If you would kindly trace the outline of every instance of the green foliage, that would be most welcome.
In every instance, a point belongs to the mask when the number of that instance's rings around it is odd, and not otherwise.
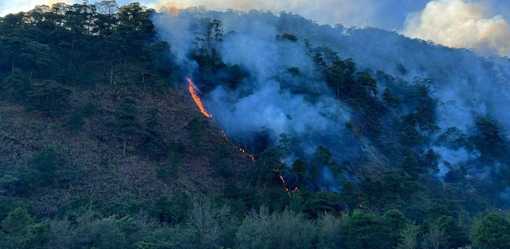
[[[261,209],[258,213],[251,215],[244,219],[236,234],[236,239],[238,248],[243,249],[304,249],[313,248],[313,242],[315,238],[316,230],[312,223],[304,219],[301,215],[286,211],[282,213],[269,214],[267,209]]]
[[[50,223],[50,228],[48,245],[52,248],[65,249],[69,248],[86,249],[92,248],[103,249],[128,249],[135,248],[135,242],[140,240],[143,236],[143,226],[133,219],[129,217],[103,217],[91,211],[88,211],[72,219],[61,220],[57,220]]]
[[[371,71],[358,71],[354,62],[350,59],[342,60],[338,54],[327,48],[312,49],[312,55],[315,63],[319,71],[323,76],[325,81],[330,89],[334,92],[335,96],[344,103],[349,105],[357,115],[353,119],[355,127],[363,134],[375,138],[381,135],[381,121],[382,115],[387,111],[382,102],[377,98],[377,82],[373,77]]]
[[[167,144],[164,139],[161,133],[160,114],[157,109],[151,109],[148,113],[147,117],[144,122],[145,124],[142,142],[138,145],[138,149],[141,155],[144,155],[153,160],[158,161],[168,158],[169,154],[173,151]]]
[[[489,213],[484,216],[475,222],[472,229],[472,237],[473,245],[478,249],[499,249],[510,248],[510,222],[507,217],[497,213]]]
[[[44,80],[46,81],[39,82],[32,84],[30,91],[28,93],[28,106],[30,110],[39,111],[46,114],[50,116],[55,116],[59,115],[63,112],[69,108],[69,96],[71,95],[71,91],[65,88],[55,81],[51,80]]]
[[[7,197],[8,196],[0,196],[0,221],[4,219],[11,211],[17,208],[28,209],[30,205],[26,202],[20,199]]]
[[[179,177],[179,171],[182,165],[182,159],[184,152],[184,145],[177,143],[173,143],[168,146],[168,162],[165,164],[161,164],[157,169],[157,173],[159,178],[163,180],[167,181],[175,179]]]
[[[206,249],[212,249],[232,246],[235,230],[229,208],[225,206],[219,206],[208,200],[200,197],[194,199],[191,207],[188,211],[188,217],[186,221],[176,226],[155,231],[139,242],[137,248],[164,249],[176,248],[191,249],[197,248]]]
[[[79,131],[82,127],[87,119],[93,116],[97,111],[97,106],[91,103],[88,103],[72,113],[69,118],[67,122],[68,127],[72,130],[75,131]]]
[[[219,144],[214,152],[215,155],[213,159],[212,166],[215,171],[215,175],[216,175],[225,179],[233,179],[236,174],[235,166],[230,158],[232,158],[232,152],[231,147],[227,144]]]
[[[3,219],[1,225],[3,233],[9,233],[13,234],[22,232],[27,227],[33,224],[34,222],[33,218],[30,215],[27,210],[26,210],[22,208],[16,208],[10,213],[8,215],[4,220]]]
[[[277,39],[282,41],[297,42],[299,40],[297,36],[293,34],[289,33],[282,33],[277,36]]]
[[[384,172],[380,175],[368,176],[360,182],[361,197],[362,204],[373,208],[377,207],[394,208],[399,208],[412,196],[420,190],[420,186],[415,179],[404,172],[396,170],[394,171],[388,171]]]
[[[342,220],[336,217],[329,214],[321,215],[317,221],[317,244],[316,248],[325,249],[333,249],[342,248],[342,237],[340,236],[342,224]]]
[[[155,204],[150,211],[152,216],[156,218],[163,223],[174,224],[174,225],[183,223],[186,220],[189,209],[192,207],[190,197],[184,193],[177,193],[170,198],[166,197],[161,197]]]
[[[31,182],[36,182],[42,185],[47,185],[53,183],[55,179],[54,179],[57,171],[62,165],[64,163],[57,153],[54,148],[49,148],[36,154],[30,163],[29,167],[37,175],[33,175],[33,178],[28,181]]]
[[[159,87],[164,85],[157,78],[168,78],[170,71],[162,69],[161,63],[168,61],[167,53],[158,53],[162,51],[168,51],[168,46],[154,40],[155,34],[154,27],[150,19],[154,10],[146,9],[136,2],[117,9],[115,1],[102,1],[96,5],[80,4],[69,5],[65,4],[57,4],[48,9],[42,8],[37,8],[29,13],[10,15],[0,20],[0,29],[3,35],[0,39],[0,76],[17,71],[22,71],[33,82],[51,80],[66,86],[78,84],[85,86],[90,86],[100,82],[115,84],[133,85]],[[17,93],[23,94],[22,90],[18,89]]]
[[[28,211],[22,208],[16,208],[8,214],[8,216],[3,219],[0,224],[0,239],[0,247],[7,249],[25,249],[40,248],[46,242],[47,238],[48,229],[47,225],[40,223],[36,223],[33,217],[28,212]]]
[[[344,212],[347,211],[343,201],[338,193],[319,192],[317,193],[299,193],[298,196],[302,196],[304,200],[302,205],[301,210],[305,213],[310,217],[317,218],[321,216],[326,213],[334,215],[340,215]]]
[[[344,249],[384,249],[391,248],[395,245],[399,242],[394,240],[394,233],[400,231],[393,231],[390,227],[385,225],[385,219],[372,213],[363,212],[363,211],[356,210],[351,214],[344,217],[342,227],[340,234],[342,237]]]
[[[306,165],[304,161],[297,159],[299,160],[294,161],[294,162],[292,165],[292,171],[301,178],[304,178],[306,174]]]
[[[64,167],[66,163],[65,158],[56,151],[55,148],[49,147],[35,154],[27,164],[19,169],[11,172],[7,172],[4,176],[0,177],[0,186],[6,194],[13,195],[24,195],[36,190],[37,188],[46,187],[57,187],[69,180],[72,180],[72,175],[67,175]]]
[[[13,70],[8,76],[3,79],[1,88],[6,98],[7,99],[11,99],[20,102],[24,101],[27,96],[30,89],[30,81],[22,71],[18,70]]]
[[[426,86],[419,85],[417,91],[416,97],[418,102],[417,103],[416,113],[413,117],[413,121],[422,129],[431,131],[436,129],[436,108],[437,104],[435,100],[431,97],[429,88]]]
[[[405,228],[401,231],[400,236],[400,241],[397,247],[395,248],[400,249],[418,249],[419,243],[419,239],[420,227],[416,225],[411,224],[407,224]]]
[[[501,159],[508,155],[506,153],[508,146],[503,135],[503,132],[497,123],[492,119],[488,117],[480,117],[476,122],[476,126],[478,131],[476,135],[471,138],[476,147],[481,153],[484,160],[494,160]]]
[[[232,218],[230,208],[226,206],[218,206],[209,200],[201,198],[193,200],[193,206],[191,210],[187,226],[190,235],[189,242],[193,243],[195,248],[217,248],[231,244],[234,235],[234,231],[230,226],[232,223]]]
[[[205,125],[205,121],[202,119],[194,118],[196,119],[191,120],[187,127],[189,131],[190,137],[191,140],[194,146],[200,148],[200,145],[205,133],[204,130],[206,126]]]
[[[389,106],[394,108],[399,106],[401,101],[399,97],[394,95],[389,89],[385,89],[384,93],[383,94],[383,99],[385,103]]]
[[[175,248],[188,249],[192,249],[196,248],[193,244],[188,241],[190,235],[188,230],[183,229],[183,227],[178,226],[176,227],[165,227],[156,229],[151,233],[146,235],[144,239],[136,244],[136,249],[171,249]]]
[[[124,155],[128,152],[129,146],[133,144],[139,134],[141,130],[139,121],[137,117],[138,111],[136,104],[136,100],[129,97],[124,97],[121,101],[117,107],[114,114],[115,119],[112,127],[118,139],[122,141],[123,145],[123,151]]]
[[[453,217],[447,216],[443,216],[438,218],[435,222],[436,224],[443,233],[445,237],[444,239],[444,243],[443,247],[450,248],[459,248],[465,246],[469,244],[469,239],[465,229],[460,226],[457,221]]]

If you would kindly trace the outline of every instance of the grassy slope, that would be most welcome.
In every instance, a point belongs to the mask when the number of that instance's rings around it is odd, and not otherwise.
[[[126,210],[147,205],[161,197],[175,192],[184,191],[212,193],[220,193],[225,183],[224,178],[218,177],[211,162],[218,147],[225,146],[230,162],[241,169],[252,164],[249,159],[238,153],[237,148],[223,137],[221,130],[215,127],[214,121],[207,121],[197,112],[185,90],[170,90],[164,93],[148,94],[134,90],[127,90],[125,94],[129,94],[136,102],[138,109],[138,119],[143,119],[148,110],[155,108],[159,111],[160,132],[165,143],[180,143],[184,150],[173,158],[160,161],[152,161],[130,149],[124,154],[122,143],[114,138],[108,125],[108,120],[112,118],[115,104],[118,100],[118,93],[110,88],[83,91],[73,91],[73,104],[90,102],[97,105],[97,110],[91,117],[87,118],[79,131],[74,131],[68,128],[65,118],[49,118],[33,112],[28,112],[23,107],[11,105],[12,103],[0,102],[0,161],[10,162],[7,167],[24,167],[37,152],[49,147],[53,147],[66,158],[65,168],[74,179],[60,187],[37,188],[28,195],[37,213],[49,215],[77,204],[82,205],[86,202],[109,209],[114,207],[119,210]],[[195,145],[190,137],[192,132],[189,126],[191,122],[200,122],[199,143]],[[172,177],[161,177],[160,171],[169,171]]]

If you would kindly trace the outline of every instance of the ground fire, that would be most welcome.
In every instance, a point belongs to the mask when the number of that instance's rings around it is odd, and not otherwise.
[[[197,88],[194,83],[192,79],[188,77],[187,79],[188,85],[188,90],[195,104],[199,110],[202,114],[203,115],[208,118],[212,118],[212,116],[207,110],[205,107],[205,106],[199,95],[198,89]]]
[[[291,189],[288,183],[284,177],[284,176],[280,174],[279,177],[280,180],[285,192],[290,193],[294,193],[299,191],[299,190],[298,186],[295,186]]]
[[[187,78],[188,86],[188,90],[195,104],[201,113],[206,117],[210,119],[212,119],[212,114],[209,113],[206,108],[201,98],[200,98],[198,89],[191,78],[189,77]],[[244,155],[250,159],[250,160],[255,161],[255,156],[249,153],[248,151],[241,147],[238,147],[239,151]],[[228,138],[224,131],[222,131],[223,138],[224,136],[228,141]]]
[[[209,113],[206,108],[201,98],[200,98],[198,89],[191,78],[189,76],[187,79],[188,86],[188,90],[195,104],[201,113],[207,118],[212,119],[212,114]],[[279,179],[280,179],[285,192],[289,193],[293,192],[297,192],[300,190],[297,186],[292,189],[290,189],[285,178],[281,175],[279,175]],[[241,147],[238,147],[239,151],[244,155],[248,157],[250,160],[254,161],[256,160],[254,155],[250,154],[248,151]],[[223,130],[222,133],[223,135],[227,140],[228,138],[224,132]]]

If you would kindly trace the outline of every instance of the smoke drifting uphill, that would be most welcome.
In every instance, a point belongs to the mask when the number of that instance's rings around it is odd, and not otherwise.
[[[234,140],[257,151],[256,144],[263,140],[272,146],[291,145],[281,159],[290,165],[297,159],[314,160],[321,146],[328,148],[334,161],[320,162],[321,179],[316,179],[326,190],[338,190],[338,180],[342,177],[335,166],[347,162],[351,165],[382,165],[393,168],[404,158],[401,151],[411,149],[421,161],[425,161],[431,151],[437,155],[437,165],[441,169],[434,175],[447,180],[450,173],[462,168],[466,177],[492,182],[497,169],[507,162],[502,153],[487,152],[482,142],[487,132],[479,129],[497,129],[484,117],[494,120],[501,129],[498,134],[502,150],[507,151],[510,116],[501,106],[510,105],[510,62],[501,58],[484,58],[466,50],[451,49],[409,39],[395,33],[374,29],[350,29],[317,24],[295,15],[285,14],[275,15],[270,13],[254,11],[248,13],[232,11],[220,12],[191,9],[176,14],[158,14],[153,17],[162,39],[168,41],[185,75],[192,74],[197,85],[202,91],[205,104],[215,119]],[[352,58],[358,66],[357,72],[365,71],[377,80],[375,101],[361,109],[353,110],[355,103],[339,100],[317,65],[312,50],[326,46],[346,58]],[[400,104],[396,107],[386,106],[381,110],[363,117],[363,112],[389,100],[383,93],[388,91],[396,95]],[[370,122],[375,122],[381,137],[358,133]],[[412,144],[401,139],[402,129],[413,129]],[[436,164],[431,162],[426,166],[432,171]],[[371,84],[358,80],[355,84]],[[394,144],[399,144],[393,149],[387,149]],[[375,116],[380,116],[379,120],[371,120]]]
[[[354,139],[350,139],[345,126],[350,117],[349,109],[336,101],[330,91],[317,73],[304,41],[284,36],[285,32],[270,21],[279,19],[271,14],[257,13],[245,16],[238,13],[208,12],[197,10],[188,10],[177,14],[159,15],[154,18],[154,22],[159,29],[163,38],[170,43],[184,71],[195,74],[194,81],[203,92],[204,102],[216,122],[220,124],[229,136],[239,143],[246,146],[253,153],[281,143],[283,137],[290,138],[295,142],[290,152],[281,160],[296,158],[311,158],[320,144],[334,149],[335,156],[339,161],[356,156],[358,149]],[[212,48],[226,66],[204,73],[205,67],[192,55],[198,51],[202,54]],[[204,29],[209,26],[212,20],[221,20],[220,37],[210,41],[210,33]],[[235,86],[228,86],[232,80],[224,75],[230,75],[232,68],[238,68],[236,73],[242,76]]]

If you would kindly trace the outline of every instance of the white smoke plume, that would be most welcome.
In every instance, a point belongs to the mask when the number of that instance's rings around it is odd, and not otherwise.
[[[488,11],[488,7],[479,2],[473,2],[465,0],[433,0],[426,5],[424,10],[413,15],[408,19],[403,32],[406,36],[432,41],[439,44],[457,48],[470,48],[483,53],[495,54],[507,56],[510,56],[510,25],[508,21],[500,15],[495,15]]]
[[[307,52],[304,40],[294,41],[281,40],[277,37],[286,31],[278,25],[279,17],[265,12],[250,12],[249,14],[236,12],[213,12],[193,9],[171,14],[156,15],[153,19],[162,39],[169,42],[173,52],[186,73],[191,73],[196,67],[187,56],[195,44],[197,20],[204,18],[212,18],[221,20],[225,36],[217,48],[224,63],[231,65],[238,65],[249,73],[249,77],[242,82],[238,88],[232,89],[222,86],[220,81],[210,92],[203,95],[206,106],[213,115],[214,119],[225,131],[229,136],[242,144],[247,143],[253,146],[252,140],[260,134],[268,134],[272,144],[278,144],[282,135],[290,136],[299,140],[295,145],[298,149],[292,152],[302,157],[311,157],[319,145],[329,146],[335,152],[334,156],[340,159],[351,158],[358,153],[357,148],[352,139],[344,134],[347,133],[346,124],[350,119],[350,112],[348,108],[337,101],[317,73],[311,57]],[[315,98],[292,89],[313,89],[319,96]],[[200,87],[212,89],[196,78],[195,83]],[[299,77],[288,72],[290,67],[299,70]],[[334,190],[334,184],[327,183]]]
[[[305,75],[310,73],[310,63],[299,49],[290,44],[278,46],[273,39],[278,33],[277,27],[294,34],[302,40],[307,40],[318,46],[327,46],[339,52],[342,57],[351,58],[363,68],[369,68],[374,71],[381,70],[411,82],[428,78],[432,83],[433,96],[439,100],[437,113],[440,128],[445,129],[455,127],[467,133],[472,128],[476,117],[490,115],[500,122],[506,130],[510,130],[510,113],[499,107],[510,105],[510,86],[507,81],[510,77],[510,64],[506,59],[492,58],[483,58],[467,51],[450,49],[409,39],[391,32],[374,29],[348,29],[340,27],[320,26],[297,16],[276,16],[259,12],[249,14],[233,12],[203,12],[202,15],[212,15],[222,20],[225,28],[225,33],[236,31],[223,43],[222,56],[225,61],[232,64],[240,64],[251,70],[258,79],[259,89],[271,82],[271,78],[284,66],[298,66]],[[175,54],[183,58],[191,47],[193,35],[187,31],[194,16],[185,11],[178,16],[168,15],[159,15],[154,20],[159,32],[165,40],[169,41]],[[406,71],[405,76],[396,70],[398,65],[402,65]],[[221,96],[221,92],[216,92],[216,97]]]
[[[296,15],[284,14],[276,15],[264,12],[209,11],[194,9],[171,14],[156,14],[153,20],[162,39],[170,43],[173,53],[182,61],[186,62],[189,50],[193,48],[194,35],[192,31],[197,19],[210,18],[222,20],[225,36],[218,48],[222,59],[226,64],[239,65],[248,70],[251,77],[241,83],[239,88],[234,90],[219,86],[204,94],[206,104],[219,124],[223,127],[228,135],[235,137],[244,137],[262,130],[270,131],[276,138],[283,133],[300,137],[307,144],[301,144],[303,152],[296,157],[312,154],[317,145],[324,145],[331,149],[336,159],[348,161],[362,153],[358,150],[366,145],[356,138],[344,127],[356,114],[334,99],[316,73],[304,45],[306,41],[314,47],[326,46],[339,53],[342,58],[352,58],[361,70],[368,69],[374,72],[381,70],[400,80],[387,83],[379,82],[380,91],[387,87],[400,87],[392,84],[412,85],[416,83],[423,83],[430,87],[432,97],[438,101],[436,110],[438,131],[434,136],[439,135],[452,128],[458,129],[461,134],[469,136],[476,130],[475,123],[478,117],[488,116],[496,120],[503,128],[502,132],[507,136],[510,129],[510,113],[502,106],[510,106],[510,61],[500,57],[482,57],[468,50],[448,48],[405,37],[396,33],[370,28],[361,29],[317,24]],[[476,165],[480,154],[474,149],[460,146],[454,147],[438,142],[438,144],[430,144],[430,148],[438,154],[440,170],[438,176],[443,176],[460,165]],[[310,88],[306,91],[317,93],[317,98],[311,101],[305,96],[288,89],[296,86]],[[299,42],[282,41],[275,38],[282,33],[294,34]],[[299,68],[300,77],[289,75],[288,68]]]

